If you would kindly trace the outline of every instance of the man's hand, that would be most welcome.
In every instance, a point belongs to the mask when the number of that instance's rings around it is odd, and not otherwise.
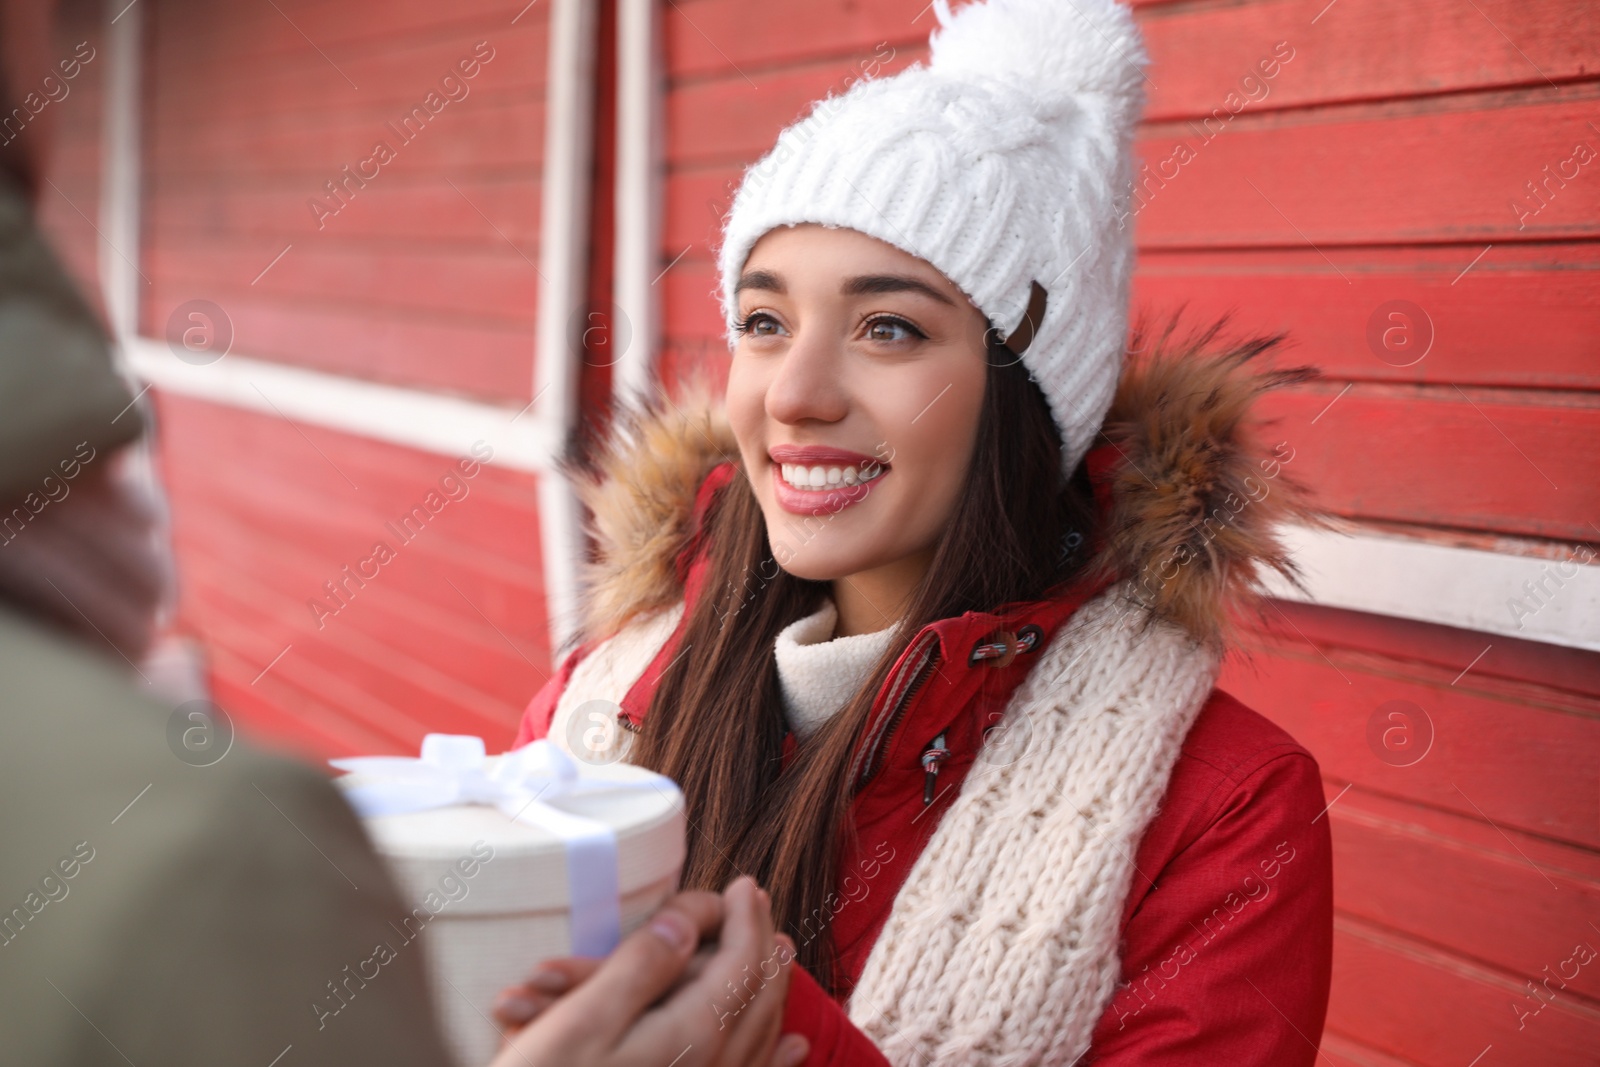
[[[792,940],[774,932],[769,897],[748,878],[739,878],[721,895],[699,891],[678,894],[605,960],[568,959],[548,962],[525,984],[502,992],[494,1012],[502,1027],[518,1028],[491,1067],[513,1067],[558,1062],[587,1067],[661,1067],[666,1061],[685,1067],[794,1067],[805,1059],[809,1047],[801,1035],[779,1036],[794,951]],[[707,936],[717,938],[716,951],[696,950]]]

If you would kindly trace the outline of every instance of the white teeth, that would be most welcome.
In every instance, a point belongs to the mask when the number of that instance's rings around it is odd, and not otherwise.
[[[781,476],[790,486],[800,489],[815,490],[835,489],[869,483],[882,474],[885,468],[873,461],[865,470],[855,466],[838,468],[785,463],[779,465]]]

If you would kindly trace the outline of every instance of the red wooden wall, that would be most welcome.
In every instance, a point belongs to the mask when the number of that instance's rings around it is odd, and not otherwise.
[[[518,405],[532,399],[548,4],[519,11],[482,0],[330,4],[297,0],[243,7],[165,0],[145,11],[142,333],[162,337],[173,310],[196,298],[217,303],[233,323],[233,352],[351,377]],[[486,464],[409,543],[394,533],[400,519],[451,475],[458,460],[163,392],[159,395],[160,453],[173,508],[182,579],[181,627],[203,638],[216,699],[248,728],[314,754],[413,750],[428,729],[483,734],[494,745],[509,744],[521,709],[547,672],[550,658],[533,476]],[[362,586],[343,576],[369,558],[380,541],[395,552]]]
[[[335,372],[489,398],[526,401],[530,397],[541,169],[547,8],[536,4],[513,27],[504,5],[475,0],[445,5],[417,0],[383,4],[381,16],[365,5],[304,2],[231,8],[183,0],[166,0],[147,13],[144,162],[145,270],[152,282],[144,308],[145,330],[159,331],[172,307],[199,294],[224,305],[234,323],[238,351]],[[447,103],[408,142],[396,130],[431,90]],[[342,168],[358,169],[381,140],[394,154],[364,186],[343,179]],[[452,101],[440,84],[452,73],[468,93]],[[469,79],[454,68],[492,54]],[[330,180],[344,187],[337,201],[326,189]],[[313,199],[332,213],[318,217]]]
[[[1296,452],[1292,470],[1341,516],[1422,539],[1565,555],[1600,538],[1600,175],[1590,163],[1563,183],[1546,178],[1583,144],[1600,151],[1600,23],[1587,0],[1191,0],[1137,3],[1152,59],[1136,218],[1142,310],[1234,311],[1241,328],[1290,331],[1298,359],[1320,364],[1328,377],[1281,399],[1272,413]],[[304,0],[237,9],[166,0],[147,7],[142,329],[155,335],[184,300],[212,299],[232,318],[238,353],[501,402],[528,399],[532,367],[547,5],[460,3],[317,4]],[[1336,981],[1320,1061],[1346,1067],[1594,1064],[1600,1047],[1600,962],[1564,980],[1575,945],[1600,946],[1600,655],[1332,608],[1285,604],[1228,664],[1225,685],[1309,745],[1322,764],[1336,851]],[[161,458],[173,501],[183,583],[181,625],[204,640],[217,697],[250,729],[317,754],[409,748],[426,728],[457,728],[505,738],[549,661],[533,477],[491,466],[320,629],[307,604],[447,472],[452,459],[167,394],[159,400]],[[711,255],[734,180],[811,101],[867,73],[889,73],[923,57],[933,17],[923,0],[819,0],[806,4],[673,0],[662,7],[667,67],[662,373],[725,368]],[[69,100],[44,216],[87,279],[93,272],[100,69],[89,65]],[[482,39],[496,50],[471,85],[320,229],[307,202]],[[1433,345],[1417,363],[1368,339],[1389,302],[1408,301],[1425,315]],[[1385,707],[1410,703],[1412,739],[1430,741],[1413,763],[1382,743]],[[604,376],[583,379],[591,415],[603,406]],[[599,227],[595,288],[603,288],[609,234]]]
[[[1321,365],[1327,378],[1282,399],[1270,413],[1295,450],[1294,471],[1337,514],[1425,538],[1493,545],[1506,535],[1548,540],[1558,550],[1600,538],[1600,321],[1600,174],[1591,163],[1539,206],[1525,188],[1584,144],[1600,150],[1600,20],[1585,0],[1525,4],[1501,0],[1203,0],[1136,5],[1152,59],[1134,218],[1140,253],[1136,303],[1156,315],[1186,303],[1197,319],[1231,309],[1242,329],[1291,332],[1295,358]],[[1600,793],[1600,655],[1347,611],[1282,603],[1282,618],[1228,663],[1224,685],[1308,744],[1322,765],[1337,856],[1336,978],[1321,1060],[1347,1067],[1595,1064],[1600,1043],[1600,968],[1531,995],[1526,983],[1556,972],[1580,942],[1600,948]],[[864,75],[921,60],[934,19],[924,0],[841,0],[753,6],[732,0],[676,0],[665,9],[669,85],[663,266],[688,249],[666,277],[666,365],[726,367],[715,304],[714,247],[734,181],[813,100]],[[1368,343],[1369,322],[1382,305],[1400,299],[1421,307],[1432,324],[1433,347],[1420,362]],[[1432,724],[1432,748],[1410,767],[1367,735],[1374,713],[1396,699],[1414,703]]]

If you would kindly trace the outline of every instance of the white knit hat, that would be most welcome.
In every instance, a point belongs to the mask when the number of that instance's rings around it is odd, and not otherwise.
[[[1133,248],[1125,198],[1132,178],[1131,137],[1144,102],[1142,67],[1148,62],[1130,10],[1112,0],[986,0],[951,13],[946,0],[934,0],[939,26],[930,39],[931,59],[887,78],[863,80],[838,97],[831,94],[781,134],[771,152],[747,170],[726,221],[719,258],[722,303],[730,347],[737,342],[735,286],[752,246],[773,228],[804,223],[854,229],[931,263],[964,292],[1014,350],[1044,392],[1063,440],[1062,469],[1070,474],[1088,449],[1112,401],[1125,345]]]

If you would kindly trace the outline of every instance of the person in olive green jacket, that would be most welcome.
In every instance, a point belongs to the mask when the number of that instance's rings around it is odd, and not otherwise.
[[[179,739],[195,722],[158,700],[136,673],[167,576],[155,539],[156,513],[121,467],[122,449],[144,431],[144,419],[131,391],[113,370],[102,327],[38,234],[29,203],[39,152],[0,146],[0,1062],[35,1067],[130,1064],[140,1067],[380,1065],[441,1067],[448,1063],[427,994],[420,946],[399,951],[375,979],[350,981],[351,968],[396,935],[390,923],[408,912],[354,815],[322,772],[235,741],[221,758],[197,760]],[[496,1008],[509,1037],[495,1064],[665,1064],[682,1050],[681,1067],[691,1064],[794,1063],[805,1053],[803,1038],[778,1038],[788,967],[724,1030],[710,1007],[728,985],[793,945],[773,931],[769,900],[749,879],[739,879],[723,894],[681,893],[601,965],[565,960],[571,992],[553,1003],[532,984]],[[0,84],[6,100],[23,97],[4,69],[22,70],[34,54],[17,43],[44,29],[38,6],[5,1],[0,7]],[[344,1006],[330,1014],[323,999],[335,989]]]

